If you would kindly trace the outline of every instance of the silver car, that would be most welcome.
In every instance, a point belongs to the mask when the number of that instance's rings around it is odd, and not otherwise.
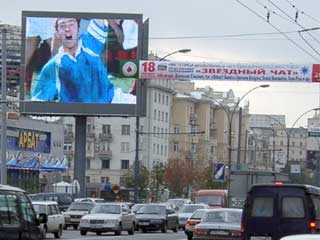
[[[98,235],[100,235],[104,232],[113,232],[117,235],[120,235],[123,230],[128,232],[129,235],[133,235],[135,228],[135,214],[131,213],[127,205],[123,203],[98,203],[91,209],[90,213],[82,217],[80,221],[79,227],[81,235],[85,235],[89,232],[94,232]]]
[[[205,213],[202,218],[200,223],[196,225],[193,234],[193,240],[201,240],[224,239],[228,239],[232,240],[241,238],[241,234],[240,230],[242,213],[242,209],[226,208],[221,208],[217,209],[207,209]]]
[[[180,209],[178,213],[179,223],[179,228],[185,229],[185,225],[189,217],[198,209],[204,209],[208,208],[208,205],[202,204],[184,204]]]
[[[72,226],[75,231],[77,229],[80,222],[80,220],[84,215],[88,214],[90,210],[94,207],[95,203],[93,202],[73,202],[67,210],[68,211],[64,212],[63,213],[65,220],[65,224],[64,229],[66,229],[70,226]]]

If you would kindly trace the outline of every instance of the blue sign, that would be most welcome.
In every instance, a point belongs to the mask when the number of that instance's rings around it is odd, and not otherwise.
[[[225,164],[223,163],[215,163],[214,166],[212,179],[214,180],[212,181],[224,181],[225,179]]]
[[[49,132],[39,131],[35,130],[18,128],[12,127],[7,127],[7,149],[17,151],[28,151],[40,153],[50,153],[51,141],[51,133]],[[0,134],[1,136],[1,131]]]

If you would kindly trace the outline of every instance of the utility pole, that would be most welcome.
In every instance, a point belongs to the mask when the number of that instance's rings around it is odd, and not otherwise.
[[[134,171],[134,199],[135,203],[139,203],[140,201],[139,187],[140,173],[139,153],[139,139],[140,131],[139,133],[140,121],[140,117],[138,116],[136,116],[136,144],[135,148],[136,148],[135,152]]]
[[[241,144],[241,138],[242,130],[241,132],[242,126],[242,109],[240,106],[239,111],[239,117],[238,134],[238,140],[237,157],[237,170],[240,170],[240,160],[241,150],[240,152]]]
[[[6,28],[2,28],[2,62],[2,70],[1,79],[2,77],[1,86],[1,98],[2,102],[1,106],[2,114],[1,113],[2,118],[2,122],[1,126],[2,130],[1,139],[1,184],[7,184],[7,170],[6,165],[7,161],[6,159],[7,137],[7,116],[6,89],[7,71],[6,73],[7,65],[6,67],[7,55],[7,51],[6,38],[7,30]]]

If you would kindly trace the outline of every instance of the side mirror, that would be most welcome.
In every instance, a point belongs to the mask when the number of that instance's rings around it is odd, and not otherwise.
[[[39,222],[39,224],[43,223],[43,224],[47,223],[48,219],[48,218],[47,214],[43,213],[40,213],[38,218]]]

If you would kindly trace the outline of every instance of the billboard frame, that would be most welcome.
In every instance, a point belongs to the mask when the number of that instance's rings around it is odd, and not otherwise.
[[[141,93],[145,92],[145,87],[138,78],[136,93],[136,104],[101,103],[83,103],[79,102],[75,103],[65,103],[50,101],[37,101],[25,100],[25,78],[26,66],[25,59],[26,55],[25,51],[26,43],[26,21],[27,17],[52,17],[89,18],[112,19],[121,19],[138,20],[138,36],[137,57],[137,61],[143,58],[143,48],[142,44],[143,38],[143,21],[142,14],[114,13],[99,13],[95,12],[91,13],[83,12],[59,12],[37,11],[22,11],[22,24],[21,65],[22,73],[20,77],[20,112],[26,114],[37,115],[60,116],[135,116],[139,115],[142,116],[145,111],[143,110],[146,100],[146,95]]]

